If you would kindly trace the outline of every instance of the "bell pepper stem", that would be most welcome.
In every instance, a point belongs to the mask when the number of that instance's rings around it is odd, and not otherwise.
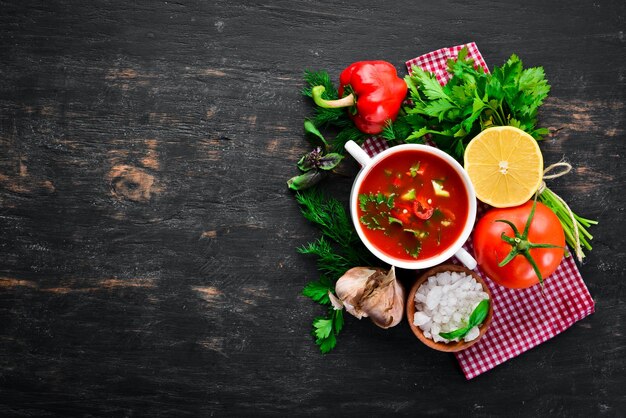
[[[352,93],[340,99],[332,100],[327,100],[322,98],[322,95],[325,91],[325,87],[320,85],[312,88],[312,97],[315,103],[319,106],[323,108],[336,108],[349,107],[355,105],[355,97]]]

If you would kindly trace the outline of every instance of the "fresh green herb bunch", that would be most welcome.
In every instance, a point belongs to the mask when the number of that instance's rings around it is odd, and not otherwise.
[[[425,135],[429,134],[437,146],[462,162],[465,147],[470,140],[481,131],[491,126],[499,126],[508,125],[520,128],[539,140],[550,131],[545,128],[537,128],[537,112],[551,88],[545,79],[543,67],[523,69],[522,62],[516,55],[512,55],[503,66],[494,68],[493,74],[485,73],[482,67],[475,67],[473,59],[467,57],[468,49],[463,47],[456,60],[448,60],[448,70],[453,76],[445,86],[440,85],[434,74],[423,70],[418,67],[413,67],[411,76],[404,78],[409,88],[409,96],[412,103],[404,108],[404,114],[384,132],[383,136],[389,140],[403,140],[407,142],[422,142]]]
[[[317,147],[308,153],[303,155],[297,163],[297,168],[303,173],[289,179],[287,182],[289,188],[293,190],[303,190],[317,184],[340,164],[344,156],[338,153],[333,153],[327,152],[329,148],[329,144],[311,120],[305,120],[304,125],[305,136]]]
[[[314,116],[311,120],[316,128],[333,128],[337,130],[336,136],[329,141],[329,151],[344,155],[345,151],[344,146],[350,139],[360,144],[366,139],[366,135],[358,130],[350,118],[345,108],[325,108],[315,105],[315,111]],[[307,97],[312,98],[312,88],[316,86],[323,86],[325,89],[322,98],[326,100],[335,100],[340,98],[338,92],[331,80],[329,74],[325,71],[313,71],[305,70],[304,79],[307,85],[302,89],[302,94]]]
[[[296,199],[301,206],[302,213],[305,218],[320,228],[322,236],[318,239],[303,246],[298,249],[300,253],[316,255],[320,279],[308,283],[303,290],[303,294],[327,308],[327,314],[313,319],[313,334],[322,353],[327,353],[336,346],[336,338],[343,326],[343,311],[333,309],[327,292],[335,293],[335,283],[346,271],[355,266],[362,266],[376,265],[375,259],[364,247],[359,238],[344,207],[338,200],[324,195],[318,189],[314,188],[296,193]]]

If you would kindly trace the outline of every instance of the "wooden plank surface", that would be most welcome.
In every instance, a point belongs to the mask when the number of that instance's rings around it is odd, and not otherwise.
[[[626,406],[624,307],[624,153],[626,97],[625,28],[626,8],[623,1],[431,2],[233,1],[20,1],[0,1],[0,416],[182,416],[317,415],[378,416],[402,414],[489,416],[623,416]],[[451,355],[434,352],[419,344],[405,323],[387,332],[349,317],[335,352],[322,357],[309,336],[311,319],[322,309],[299,294],[304,284],[317,276],[313,260],[297,254],[294,248],[317,237],[317,231],[303,219],[284,181],[295,173],[295,161],[309,148],[302,136],[302,120],[312,109],[299,93],[304,68],[327,69],[335,78],[346,65],[360,59],[388,59],[404,74],[403,61],[431,50],[475,40],[489,65],[499,64],[515,52],[530,66],[543,65],[553,88],[541,114],[542,124],[559,129],[556,137],[541,144],[547,163],[566,157],[576,168],[573,173],[550,184],[579,213],[602,222],[594,230],[594,249],[580,269],[597,304],[597,312],[552,340],[468,383]],[[352,179],[335,177],[327,189],[345,201]]]

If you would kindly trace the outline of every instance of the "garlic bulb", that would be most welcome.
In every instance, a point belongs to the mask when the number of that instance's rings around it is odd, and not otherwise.
[[[335,287],[336,297],[329,292],[329,296],[335,309],[345,308],[347,312],[359,319],[363,317],[369,317],[378,326],[385,329],[397,325],[402,319],[404,313],[405,297],[404,289],[396,278],[394,266],[387,272],[377,268],[356,267],[349,270],[338,280]]]

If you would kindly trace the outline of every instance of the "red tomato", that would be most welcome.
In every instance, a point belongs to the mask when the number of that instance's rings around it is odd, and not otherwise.
[[[483,217],[478,222],[474,233],[473,242],[476,259],[482,270],[493,280],[499,284],[511,288],[527,288],[540,282],[530,262],[520,253],[504,266],[497,265],[504,260],[514,247],[501,238],[503,233],[510,238],[516,238],[511,226],[495,220],[508,220],[516,226],[520,234],[524,234],[524,229],[531,212],[533,200],[522,205],[510,208],[492,209]],[[564,231],[557,216],[546,206],[538,202],[531,222],[527,237],[527,241],[532,244],[551,244],[562,248],[530,248],[528,251],[535,262],[544,280],[556,270],[564,255],[565,241]]]

